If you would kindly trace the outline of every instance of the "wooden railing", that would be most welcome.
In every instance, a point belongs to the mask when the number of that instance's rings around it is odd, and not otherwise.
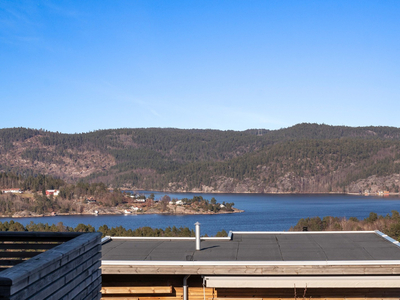
[[[101,279],[100,265],[101,253],[101,233],[56,233],[34,232],[0,232],[0,267],[5,270],[0,272],[0,299],[100,299]]]

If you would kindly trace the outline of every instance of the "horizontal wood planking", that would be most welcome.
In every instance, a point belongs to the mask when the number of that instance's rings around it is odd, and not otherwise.
[[[14,266],[27,260],[28,259],[16,259],[12,260],[9,259],[5,260],[0,260],[0,266]]]
[[[172,293],[172,286],[150,286],[146,287],[142,286],[138,287],[138,286],[134,287],[134,286],[129,287],[125,286],[116,287],[112,286],[114,287],[103,287],[101,290],[102,294],[161,294],[159,293],[164,294]]]
[[[171,295],[156,295],[152,296],[148,294],[136,295],[130,295],[126,294],[117,296],[114,294],[103,294],[102,297],[103,300],[127,299],[132,300],[136,299],[139,300],[166,300],[183,299],[183,287],[174,287]],[[191,300],[204,300],[204,294],[207,299],[213,299],[215,293],[213,288],[206,288],[192,287],[188,287],[188,298]]]
[[[75,296],[74,300],[91,300],[100,299],[101,297],[101,292],[100,294],[102,279],[100,275],[96,280],[91,283],[86,289],[82,291],[76,296]],[[63,298],[62,298],[62,300],[67,300]]]
[[[12,251],[8,252],[0,252],[0,259],[5,258],[31,258],[36,256],[42,253],[44,253],[44,251],[39,252],[39,251],[17,251]]]
[[[52,294],[50,299],[59,299],[63,298],[66,300],[75,299],[76,296],[81,293],[84,289],[89,288],[91,284],[97,280],[101,279],[101,271],[97,268],[96,270],[92,269],[88,270],[88,272],[84,273],[76,278],[54,294]],[[100,288],[98,292],[100,295]]]
[[[26,296],[34,293],[34,292],[44,288],[45,286],[49,285],[57,279],[61,277],[65,274],[70,272],[73,270],[77,271],[76,269],[80,267],[83,268],[87,268],[87,265],[91,265],[100,260],[101,255],[99,252],[102,246],[98,245],[87,252],[86,255],[82,255],[80,256],[54,271],[44,276],[38,280],[34,282],[34,285],[27,286],[19,292]]]
[[[139,300],[139,298],[137,297],[131,296],[115,297],[116,296],[106,297],[102,296],[101,299],[102,300]],[[155,299],[154,297],[154,300],[156,300],[160,298]],[[174,298],[169,298],[172,299]],[[183,298],[178,298],[181,299]]]
[[[11,241],[16,242],[55,242],[59,243],[68,241],[82,234],[81,233],[69,232],[58,232],[60,233],[52,232],[1,232],[0,237],[2,241],[7,241],[7,242]]]
[[[11,266],[14,266],[40,254],[47,250],[51,249],[61,244],[60,242],[54,243],[47,242],[43,243],[31,241],[17,242],[7,241],[0,233],[0,237],[3,241],[0,244],[0,271],[7,269]],[[24,239],[28,239],[25,236]]]
[[[187,266],[178,265],[174,266],[156,265],[149,266],[137,265],[102,265],[101,269],[103,274],[158,274],[181,275],[193,274],[202,275],[307,275],[343,275],[347,274],[352,275],[377,275],[392,274],[390,275],[400,274],[400,265],[350,265],[307,265],[261,266],[235,266],[219,265],[217,261],[215,266],[206,265],[204,266]]]
[[[62,243],[0,243],[0,249],[7,250],[13,249],[24,250],[46,250],[51,249]]]
[[[40,290],[34,294],[30,294],[35,296],[35,299],[45,299],[50,296],[54,299],[58,299],[65,294],[73,290],[88,278],[90,277],[99,270],[99,263],[91,265],[86,269],[82,270],[78,269],[66,274],[60,278],[54,278],[54,281]],[[17,293],[15,296],[16,299],[21,299]],[[14,298],[14,295],[9,298],[12,299]],[[54,297],[55,292],[57,295],[57,297]],[[96,276],[99,277],[100,275]]]
[[[28,286],[24,289],[14,295],[23,299],[38,292],[38,291],[46,289],[46,287],[53,287],[58,283],[58,287],[63,286],[61,281],[58,280],[62,280],[66,279],[63,277],[67,276],[70,278],[78,275],[85,270],[96,263],[99,263],[101,256],[99,252],[100,248],[101,249],[100,244],[89,251],[88,250],[87,255],[82,255],[69,263],[60,268],[37,281],[32,285]]]
[[[233,297],[228,298],[224,297],[225,298],[211,298],[214,300],[223,300],[221,299],[226,300],[244,300],[247,298],[240,297],[242,298],[231,298]],[[253,298],[249,298],[247,299],[257,300],[262,300],[265,298],[255,298],[251,297]]]
[[[336,298],[341,299],[352,298],[361,298],[365,299],[378,298],[385,299],[395,297],[400,295],[400,288],[392,289],[359,289],[355,288],[347,289],[304,289],[300,288],[294,289],[282,289],[278,288],[268,289],[245,289],[237,288],[225,289],[217,288],[215,293],[220,299],[240,297],[243,299],[250,299],[259,298],[270,299],[283,298],[287,299],[294,298],[300,299],[307,298],[323,298],[332,299]]]
[[[74,239],[45,252],[37,256],[36,257],[14,267],[0,273],[0,286],[12,282],[12,286],[11,293],[13,294],[50,273],[74,259],[93,247],[99,244],[100,234],[82,234]],[[5,283],[1,278],[8,278]]]
[[[246,298],[241,297],[239,298],[231,298],[233,297],[228,298],[224,297],[220,298],[219,297],[215,298],[206,298],[207,300],[309,300],[313,299],[328,300],[343,300],[347,299],[356,300],[396,300],[400,299],[398,297],[386,298],[387,297],[383,298],[378,297],[378,298],[373,297],[371,298],[365,297],[361,298],[347,297],[335,298],[325,297],[311,298],[307,297],[303,298],[301,294],[300,296],[295,298],[277,297],[252,298],[254,297]]]
[[[9,299],[27,299],[26,296],[32,296],[32,299],[45,299],[46,295],[52,295],[57,293],[57,299],[65,295],[82,295],[82,299],[91,293],[98,296],[91,297],[97,299],[101,296],[100,291],[101,273],[99,269],[100,265],[101,252],[101,235],[97,233],[91,234],[78,234],[73,234],[61,235],[61,239],[74,238],[74,239],[36,256],[36,257],[5,271],[0,273],[0,293]],[[54,238],[54,233],[46,237],[41,234],[37,235],[41,238],[49,237]],[[61,285],[59,275],[64,274],[61,280],[65,284]],[[97,290],[84,291],[87,288],[97,288]],[[27,240],[27,235],[22,237]]]

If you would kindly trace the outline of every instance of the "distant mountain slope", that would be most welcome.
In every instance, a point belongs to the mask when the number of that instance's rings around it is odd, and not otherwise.
[[[44,173],[59,177],[68,181],[102,181],[110,185],[138,189],[152,189],[176,191],[239,192],[358,192],[365,189],[398,191],[400,183],[396,179],[400,171],[400,129],[392,127],[353,127],[310,124],[305,123],[278,130],[253,129],[244,131],[188,130],[165,128],[101,130],[82,134],[65,134],[39,130],[22,128],[0,129],[0,170],[27,174]]]

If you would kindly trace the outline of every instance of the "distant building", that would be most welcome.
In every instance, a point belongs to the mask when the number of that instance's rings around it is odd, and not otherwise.
[[[57,196],[59,195],[59,190],[52,189],[54,190],[46,190],[46,195],[48,196],[52,195]]]
[[[4,193],[22,193],[22,190],[20,189],[5,189],[1,191]]]
[[[147,201],[144,199],[135,199],[133,202],[139,203],[143,203]]]

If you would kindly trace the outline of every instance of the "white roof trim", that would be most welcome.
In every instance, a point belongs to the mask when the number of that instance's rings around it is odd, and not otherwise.
[[[365,233],[375,233],[389,240],[389,239],[394,240],[388,237],[379,231],[293,231],[291,232],[287,231],[229,231],[228,237],[201,237],[201,240],[231,240],[234,234],[246,234],[250,235],[263,234],[286,234],[290,235],[295,234],[334,234]],[[103,239],[103,243],[110,240],[172,240],[176,241],[183,240],[191,240],[195,241],[195,237],[115,237],[107,236]]]
[[[115,237],[105,236],[107,237],[103,237],[104,241],[113,240],[147,240],[145,241],[152,240],[166,240],[181,241],[188,240],[195,241],[196,237]],[[231,240],[231,238],[229,237],[201,237],[201,240]]]
[[[400,247],[399,241],[396,240],[383,233],[378,230],[376,230],[375,233],[392,243],[397,246]]]
[[[268,266],[328,266],[367,265],[400,265],[400,260],[380,260],[368,261],[364,260],[354,261],[163,261],[141,260],[102,260],[102,265],[107,266],[171,266],[261,266],[259,267]]]
[[[376,231],[232,231],[233,234],[290,234],[338,234],[359,233],[376,233]]]
[[[271,276],[253,277],[249,276],[245,277],[241,276],[228,277],[224,276],[206,276],[204,279],[206,283],[206,287],[219,288],[398,288],[400,285],[400,276],[284,276],[286,277]]]

